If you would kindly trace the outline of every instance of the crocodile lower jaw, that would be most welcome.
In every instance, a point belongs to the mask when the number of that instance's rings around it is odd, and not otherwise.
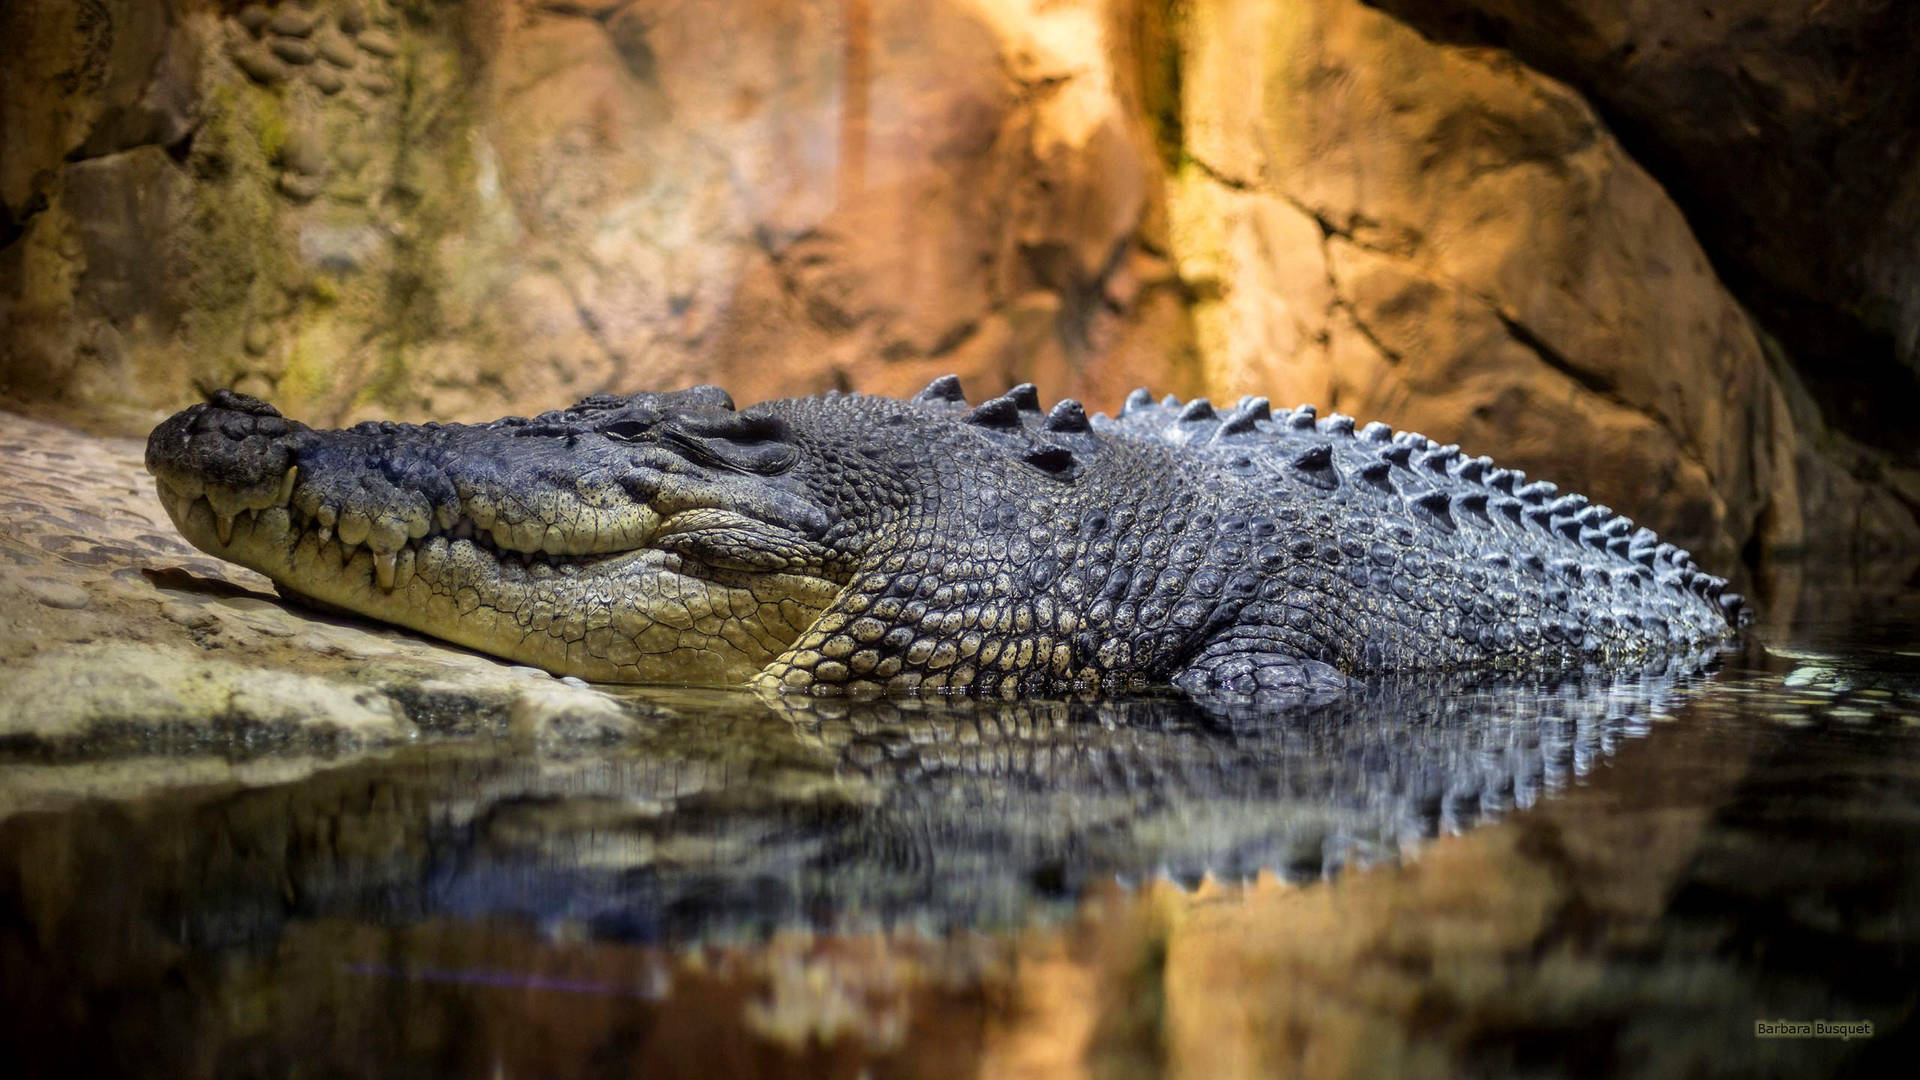
[[[460,537],[441,532],[405,542],[394,552],[346,542],[281,506],[239,510],[223,518],[205,498],[162,489],[162,501],[182,534],[203,550],[263,573],[294,598],[395,624],[519,663],[600,681],[715,685],[746,683],[792,643],[839,591],[839,583],[801,573],[742,574],[689,566],[673,552],[650,548],[594,555],[554,555],[499,548],[483,531]]]

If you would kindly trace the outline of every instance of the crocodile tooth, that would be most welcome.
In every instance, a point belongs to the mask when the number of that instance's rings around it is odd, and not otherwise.
[[[341,540],[337,545],[341,569],[346,568],[351,562],[358,547],[358,544],[350,544]]]
[[[335,526],[337,534],[343,544],[356,545],[366,542],[372,530],[372,521],[367,513],[353,508],[340,513]]]
[[[405,589],[410,583],[415,575],[417,558],[414,548],[410,545],[399,551],[395,568],[394,588],[399,589]]]
[[[216,533],[220,542],[223,546],[231,544],[236,515],[215,511],[213,515],[215,524]]]
[[[277,497],[277,505],[286,506],[289,502],[296,482],[298,470],[298,466],[289,466],[283,477]]]
[[[383,591],[391,593],[395,587],[397,552],[391,550],[371,549],[372,553],[376,580],[379,586]]]

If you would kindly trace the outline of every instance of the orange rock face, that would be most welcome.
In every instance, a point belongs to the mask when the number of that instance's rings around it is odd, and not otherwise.
[[[588,393],[720,382],[743,400],[841,387],[899,394],[952,370],[977,394],[1023,379],[1111,410],[1130,386],[1229,398],[1255,392],[1415,428],[1590,493],[1726,563],[1740,550],[1919,544],[1920,475],[1829,428],[1790,363],[1718,279],[1688,220],[1575,91],[1493,49],[1439,43],[1357,0],[1202,0],[1173,7],[1122,0],[821,0],[809,3],[487,3],[438,6],[402,19],[391,0],[245,6],[175,0],[166,19],[126,0],[87,7],[31,0],[0,15],[8,92],[0,114],[0,393],[19,406],[130,430],[216,386],[236,386],[319,423],[366,418],[475,418],[554,407]]]

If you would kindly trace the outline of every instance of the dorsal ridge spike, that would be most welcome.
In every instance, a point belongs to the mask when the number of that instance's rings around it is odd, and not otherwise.
[[[1123,417],[1142,409],[1151,408],[1154,402],[1152,394],[1147,387],[1142,386],[1133,390],[1123,402],[1119,416]]]
[[[1018,429],[1021,425],[1018,407],[1012,399],[1004,395],[983,402],[963,417],[965,423],[996,429]]]
[[[1333,460],[1333,451],[1331,445],[1322,443],[1307,448],[1293,458],[1292,463],[1295,467],[1304,470],[1317,471],[1331,468]]]
[[[1023,459],[1027,464],[1057,477],[1065,477],[1071,474],[1077,462],[1072,450],[1062,446],[1046,445],[1029,450]]]
[[[1270,402],[1264,397],[1251,396],[1242,398],[1239,404],[1224,420],[1219,431],[1222,435],[1253,431],[1257,422],[1271,419]]]
[[[1386,443],[1392,440],[1393,432],[1391,427],[1379,421],[1374,421],[1367,424],[1359,433],[1359,437],[1366,442],[1375,443]]]
[[[1557,490],[1557,486],[1549,482],[1543,481],[1535,481],[1515,490],[1513,494],[1529,504],[1538,506],[1546,503],[1547,499],[1554,495]]]
[[[1010,388],[1003,396],[1012,400],[1020,410],[1038,413],[1042,411],[1038,391],[1034,384],[1029,382],[1018,384]]]
[[[958,376],[953,373],[935,378],[911,400],[915,403],[942,403],[967,404]]]
[[[1453,523],[1450,513],[1450,496],[1444,491],[1435,489],[1427,491],[1411,498],[1410,503],[1415,507],[1429,514],[1432,518],[1448,527],[1452,527]]]
[[[1215,411],[1207,398],[1202,397],[1191,400],[1183,407],[1178,415],[1178,421],[1183,422],[1199,421],[1213,419],[1216,415]]]
[[[1077,400],[1069,398],[1058,402],[1048,415],[1045,425],[1046,430],[1057,432],[1084,432],[1090,430],[1090,423],[1083,407]]]
[[[1549,504],[1549,508],[1557,515],[1575,515],[1588,506],[1589,500],[1584,496],[1577,493],[1571,493],[1560,497]]]

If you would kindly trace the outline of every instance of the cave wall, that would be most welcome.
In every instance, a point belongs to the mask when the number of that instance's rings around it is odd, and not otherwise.
[[[1411,427],[1586,491],[1720,560],[1784,549],[1920,546],[1920,471],[1882,421],[1915,399],[1907,315],[1917,256],[1896,231],[1819,250],[1854,270],[1766,276],[1792,234],[1740,249],[1706,207],[1759,222],[1785,214],[1800,173],[1756,168],[1679,182],[1647,124],[1616,127],[1697,85],[1621,59],[1620,37],[1660,33],[1666,17],[1630,6],[1587,37],[1527,31],[1527,6],[1460,3],[1395,14],[1350,0],[962,0],[707,4],[683,0],[328,0],[240,5],[201,0],[20,0],[0,18],[0,396],[17,408],[130,431],[220,385],[256,393],[311,421],[485,417],[555,407],[587,393],[721,382],[743,400],[837,387],[899,394],[952,369],[978,394],[1024,379],[1110,410],[1132,385],[1233,399],[1248,391]],[[1910,96],[1807,74],[1813,107],[1779,108],[1799,68],[1782,61],[1743,109],[1806,137]],[[1778,316],[1783,297],[1885,338],[1871,409],[1844,409],[1848,371]],[[1862,196],[1895,218],[1916,173],[1902,149]],[[1819,5],[1823,20],[1885,21],[1875,4]],[[1790,47],[1754,34],[1729,65]]]

